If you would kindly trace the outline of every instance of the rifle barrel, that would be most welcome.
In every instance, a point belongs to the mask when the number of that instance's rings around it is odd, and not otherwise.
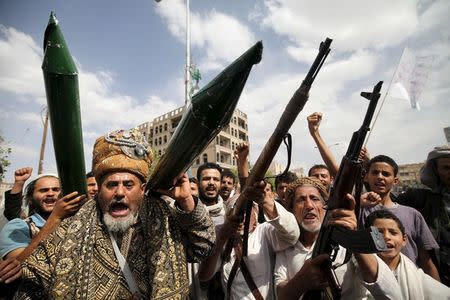
[[[283,112],[274,131],[265,145],[256,162],[246,182],[246,187],[251,186],[256,182],[262,180],[270,165],[282,142],[298,115],[302,110],[308,99],[308,94],[311,87],[311,84],[329,53],[332,39],[327,38],[321,45],[319,52],[314,62],[302,83],[296,91]],[[241,216],[244,214],[245,203],[249,200],[245,194],[246,188],[236,201],[233,214]]]

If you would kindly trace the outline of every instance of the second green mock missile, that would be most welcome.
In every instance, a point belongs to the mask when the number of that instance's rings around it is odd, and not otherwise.
[[[55,15],[52,11],[44,36],[44,58],[42,66],[46,90],[48,109],[50,116],[53,141],[57,167],[62,189],[64,195],[77,190],[80,194],[87,194],[85,174],[85,166],[82,131],[78,82],[78,71],[70,53]]]
[[[181,173],[186,171],[194,160],[207,146],[225,126],[229,123],[245,84],[253,65],[260,62],[262,55],[263,46],[261,41],[259,41],[233,62],[196,94],[193,97],[191,103],[187,108],[165,152],[153,170],[147,185],[147,189],[170,188],[175,178]]]

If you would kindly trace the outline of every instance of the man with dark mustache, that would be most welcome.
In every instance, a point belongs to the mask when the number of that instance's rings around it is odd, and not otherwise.
[[[30,216],[24,219],[18,218],[14,218],[4,226],[0,233],[0,256],[2,260],[0,264],[0,294],[4,295],[7,299],[11,298],[17,289],[19,283],[19,279],[22,275],[20,264],[28,257],[41,241],[57,227],[63,219],[75,213],[81,207],[84,202],[85,196],[78,196],[78,192],[74,192],[62,197],[59,179],[56,174],[48,173],[44,173],[39,175],[34,179],[29,182],[25,188],[25,199],[30,209]],[[10,196],[17,197],[13,195],[22,195],[22,187],[25,181],[31,176],[32,168],[28,167],[16,170],[15,175],[15,184],[10,192]],[[14,200],[22,202],[21,196]]]
[[[173,189],[166,191],[158,191],[169,197],[161,197],[153,192],[145,194],[146,180],[153,157],[150,147],[141,133],[137,129],[113,131],[97,139],[94,147],[92,169],[100,188],[96,199],[90,199],[76,215],[63,221],[56,231],[40,244],[36,250],[23,265],[23,280],[17,296],[21,299],[46,299],[50,298],[79,299],[184,299],[188,296],[188,278],[186,261],[199,262],[210,254],[215,238],[213,225],[203,204],[192,197],[187,175],[181,176],[175,180]]]
[[[225,206],[224,201],[220,195],[221,180],[222,168],[217,164],[210,162],[206,162],[197,168],[197,175],[199,199],[205,206],[213,222],[216,229],[224,224],[225,216]],[[217,299],[221,300],[224,296],[220,288],[220,273],[217,273],[215,277],[210,281],[204,284],[200,283],[197,275],[199,267],[199,263],[191,263],[188,267],[190,282],[190,298],[198,300],[208,299],[211,300]]]
[[[207,162],[200,166],[197,171],[197,177],[199,185],[199,197],[200,201],[204,203],[213,221],[216,226],[224,224],[225,211],[224,202],[222,198],[219,194],[221,183],[221,178],[222,168],[218,164]]]
[[[235,186],[236,177],[235,176],[231,171],[227,170],[223,170],[222,174],[221,175],[221,182],[219,194],[225,202],[229,199],[233,190]]]

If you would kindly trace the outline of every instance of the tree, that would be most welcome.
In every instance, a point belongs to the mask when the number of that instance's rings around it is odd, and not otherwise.
[[[0,135],[0,181],[2,181],[7,170],[7,168],[10,164],[8,157],[11,152],[11,148],[6,146],[4,138]]]

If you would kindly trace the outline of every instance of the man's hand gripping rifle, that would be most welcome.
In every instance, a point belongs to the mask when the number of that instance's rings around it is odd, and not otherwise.
[[[380,96],[381,87],[383,82],[381,81],[375,85],[371,93],[362,92],[361,96],[370,100],[370,102],[362,125],[359,130],[353,133],[352,138],[346,153],[343,158],[332,188],[329,199],[325,206],[327,210],[312,255],[313,258],[322,254],[328,254],[330,258],[330,263],[326,266],[329,282],[329,288],[322,293],[313,291],[306,294],[303,299],[319,299],[324,297],[330,299],[340,299],[341,287],[335,275],[332,263],[336,258],[339,249],[339,245],[347,249],[345,264],[350,258],[351,252],[360,253],[374,253],[386,250],[386,246],[383,237],[374,226],[365,230],[351,230],[329,225],[329,211],[336,209],[352,209],[352,205],[346,198],[346,194],[351,194],[356,183],[360,182],[362,178],[362,162],[359,158],[360,153],[367,133],[370,129],[370,124]],[[359,214],[359,199],[356,199],[355,215]]]

